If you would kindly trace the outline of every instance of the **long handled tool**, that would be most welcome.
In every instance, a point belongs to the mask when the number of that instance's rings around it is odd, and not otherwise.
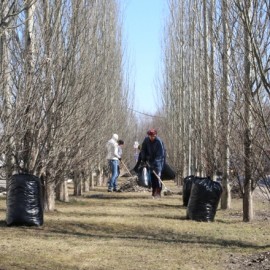
[[[165,184],[164,183],[155,171],[153,169],[153,173],[161,183],[164,187],[164,191],[166,192],[169,191]]]
[[[133,176],[125,164],[122,160],[119,161],[122,163],[126,170],[130,175],[131,176]]]
[[[166,186],[157,173],[153,170],[153,173],[161,183],[164,187],[164,191],[166,192],[170,191]],[[148,167],[150,167],[150,166],[147,162]]]

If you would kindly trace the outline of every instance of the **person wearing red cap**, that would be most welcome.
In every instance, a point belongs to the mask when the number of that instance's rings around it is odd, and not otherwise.
[[[162,184],[158,178],[155,174],[157,174],[160,178],[162,169],[163,169],[165,157],[165,152],[164,145],[162,141],[157,135],[157,131],[154,129],[150,129],[147,133],[147,138],[146,136],[142,144],[141,151],[141,158],[142,162],[147,164],[150,168],[152,185],[152,194],[153,198],[160,197],[161,197]]]

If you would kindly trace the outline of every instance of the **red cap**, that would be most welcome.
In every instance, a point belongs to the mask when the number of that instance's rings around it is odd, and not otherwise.
[[[157,135],[157,131],[155,129],[151,129],[147,131],[147,135],[153,135],[151,136],[156,135]]]

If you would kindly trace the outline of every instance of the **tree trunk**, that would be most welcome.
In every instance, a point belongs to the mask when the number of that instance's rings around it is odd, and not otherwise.
[[[95,173],[96,172],[92,171],[90,173],[90,188],[94,188],[95,186],[95,180],[96,176],[95,178]]]
[[[90,180],[88,174],[86,174],[83,180],[83,192],[89,192],[90,188]]]
[[[213,180],[216,173],[216,138],[217,134],[216,129],[217,129],[216,122],[216,98],[215,79],[214,62],[215,50],[214,25],[214,16],[215,12],[214,11],[214,7],[215,1],[211,0],[210,3],[209,18],[209,22],[210,50],[209,73],[210,84],[209,82],[210,89],[210,122],[209,145],[210,149],[209,154],[209,175]]]
[[[222,154],[221,152],[222,160],[222,184],[223,192],[221,198],[221,209],[229,209],[231,206],[231,199],[229,181],[229,100],[228,95],[229,97],[228,74],[228,30],[227,7],[227,0],[222,0],[222,11],[223,33],[223,66],[222,89],[222,93],[221,116],[221,122],[223,126],[222,131]]]
[[[44,210],[49,212],[50,211],[54,211],[55,209],[55,183],[51,181],[49,181],[49,179],[48,175],[42,175],[41,179],[43,186],[43,190],[44,206]]]
[[[74,196],[81,196],[82,194],[82,185],[81,178],[78,172],[75,171],[74,174]]]
[[[252,172],[251,158],[252,152],[252,144],[251,140],[252,130],[252,117],[251,113],[252,103],[252,94],[250,72],[251,68],[250,55],[250,47],[249,26],[247,21],[244,21],[244,77],[245,75],[244,82],[245,99],[244,102],[244,119],[245,123],[244,144],[245,173],[244,185],[243,206],[243,222],[250,222],[253,218],[253,209],[252,186],[252,178],[251,180]],[[250,14],[249,15],[250,9],[250,0],[246,0],[245,4],[245,10],[246,18],[249,18]]]
[[[97,178],[98,186],[103,186],[104,182],[103,181],[103,169],[101,167],[100,162],[98,165],[97,174]]]
[[[24,35],[25,43],[25,50],[26,54],[25,63],[26,75],[25,73],[26,79],[26,87],[24,95],[28,98],[30,97],[30,94],[33,87],[33,77],[34,65],[33,61],[34,45],[34,35],[33,31],[34,21],[34,17],[35,3],[31,0],[26,0],[25,3],[26,7],[25,12],[25,37]],[[33,156],[33,151],[32,147],[34,138],[30,123],[31,123],[32,113],[30,109],[30,104],[26,102],[25,105],[24,111],[26,118],[26,127],[24,136],[23,141],[23,152],[22,156],[23,162],[23,168],[24,172],[30,173],[31,165],[30,163],[35,159],[31,157]]]
[[[10,54],[9,47],[7,43],[7,39],[8,35],[7,30],[0,28],[0,86],[0,91],[1,97],[3,101],[3,105],[1,115],[1,119],[3,123],[4,137],[6,140],[5,144],[6,148],[5,153],[6,151],[5,160],[6,164],[5,169],[6,181],[6,185],[8,188],[8,182],[12,175],[16,172],[14,167],[15,163],[13,156],[14,145],[14,141],[10,124],[12,108],[12,92],[10,88],[11,83],[10,82],[10,70],[9,66],[10,60]],[[4,15],[5,8],[3,5],[3,1],[1,1],[0,6],[0,21],[2,22]]]
[[[210,132],[209,103],[209,59],[208,61],[209,41],[208,30],[209,30],[208,26],[209,22],[207,14],[207,1],[203,0],[203,33],[204,31],[203,39],[204,57],[203,61],[204,65],[203,88],[203,120],[202,124],[203,128],[203,143],[202,148],[203,146],[204,164],[203,163],[204,171],[204,175],[209,177],[211,173],[210,168],[210,151],[211,147],[209,139],[210,137]]]
[[[61,181],[56,187],[56,199],[60,201],[67,202],[69,202],[68,185],[67,180],[63,181]]]

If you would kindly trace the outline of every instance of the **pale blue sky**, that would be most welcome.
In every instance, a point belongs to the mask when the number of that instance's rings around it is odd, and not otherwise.
[[[135,87],[135,110],[152,114],[156,111],[156,104],[157,100],[156,96],[155,83],[158,71],[161,64],[161,40],[164,16],[164,11],[167,6],[167,0],[121,0],[124,6],[124,34],[126,38],[127,51],[130,59],[130,63],[132,67],[131,79],[134,83]]]

